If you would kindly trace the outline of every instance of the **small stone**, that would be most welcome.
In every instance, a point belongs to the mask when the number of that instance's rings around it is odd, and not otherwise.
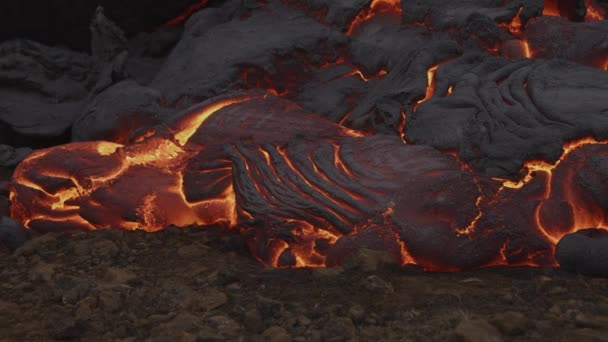
[[[3,246],[9,250],[14,251],[22,246],[29,240],[31,236],[29,232],[20,224],[14,220],[8,217],[2,215],[2,211],[8,210],[8,199],[5,203],[2,199],[6,197],[0,195],[0,246]]]
[[[101,239],[93,242],[92,248],[89,252],[94,256],[106,259],[107,258],[112,258],[116,256],[120,251],[120,250],[116,243],[107,239]]]
[[[309,318],[303,315],[299,315],[297,318],[297,324],[300,326],[305,327],[309,326],[312,322]]]
[[[90,296],[81,300],[78,304],[78,306],[75,312],[76,317],[83,320],[91,320],[94,316],[97,311],[95,310],[97,306],[97,301],[95,297]]]
[[[177,254],[181,257],[189,259],[192,258],[200,258],[207,254],[209,247],[203,245],[191,244],[193,245],[188,245],[180,247],[177,251]]]
[[[74,339],[80,337],[84,332],[84,327],[82,323],[70,317],[63,317],[59,315],[55,315],[54,318],[50,319],[47,325],[48,332],[51,337],[59,340]]]
[[[315,278],[328,278],[335,277],[343,273],[344,269],[340,267],[330,267],[326,268],[314,268],[312,269],[312,273]]]
[[[322,336],[324,341],[329,341],[333,342],[342,341],[349,341],[353,340],[356,336],[356,329],[354,324],[350,318],[342,317],[329,319],[323,327]]]
[[[239,335],[242,328],[237,322],[230,318],[226,316],[219,315],[217,316],[208,317],[207,322],[216,332],[222,336],[227,337],[235,337]]]
[[[561,341],[579,341],[600,342],[604,342],[608,341],[608,337],[604,331],[586,328],[580,328],[578,329],[572,329],[568,330],[566,334],[562,337]]]
[[[483,280],[482,280],[478,278],[467,278],[465,279],[460,281],[460,282],[465,284],[476,283],[483,283]]]
[[[565,288],[560,286],[556,286],[549,289],[548,292],[549,295],[558,295],[568,293],[568,290]]]
[[[361,248],[347,257],[346,257],[342,264],[345,270],[358,270],[364,272],[374,272],[386,265],[396,265],[395,257],[386,251],[380,250],[374,250],[366,248]]]
[[[591,328],[602,328],[608,326],[608,317],[597,316],[593,315],[593,316],[578,312],[575,316],[575,321],[576,325],[580,327]]]
[[[530,322],[525,315],[519,312],[509,311],[497,314],[491,322],[504,334],[510,336],[517,336],[524,335],[527,329],[530,324]]]
[[[265,317],[279,317],[283,308],[283,303],[279,301],[268,298],[261,296],[257,296],[257,306],[261,313]]]
[[[65,280],[61,279],[57,282],[60,287],[64,290],[63,295],[61,299],[63,304],[68,304],[73,305],[77,303],[82,299],[85,298],[93,287],[93,284],[86,280],[82,279],[69,277]]]
[[[259,310],[255,309],[251,309],[244,313],[243,322],[246,329],[256,334],[262,332],[264,328],[264,324],[262,316]]]
[[[200,303],[202,307],[208,310],[212,310],[218,308],[222,306],[228,302],[228,297],[225,293],[220,291],[216,289],[208,289],[204,294]]]
[[[272,326],[264,331],[262,335],[266,341],[273,342],[291,342],[292,338],[290,334],[283,328],[278,326]]]
[[[126,284],[137,277],[131,270],[125,268],[110,267],[106,271],[104,278],[107,281],[117,284]]]
[[[101,307],[107,312],[111,313],[116,312],[121,309],[122,305],[122,297],[120,292],[112,290],[107,290],[99,293],[99,302]]]
[[[182,338],[185,334],[199,331],[204,325],[200,318],[188,313],[184,313],[174,317],[173,319],[165,323],[159,325],[152,329],[151,336],[156,336],[177,337]],[[172,340],[168,338],[163,340]]]
[[[556,316],[561,316],[563,312],[560,305],[559,304],[555,304],[551,306],[551,308],[547,311],[550,313]]]
[[[361,305],[357,304],[356,304],[352,306],[351,306],[348,313],[350,318],[354,321],[356,322],[361,321],[365,318],[365,310]]]
[[[501,334],[497,329],[485,320],[478,319],[468,320],[468,319],[460,322],[456,328],[454,334],[465,342],[499,342],[503,341]]]
[[[30,281],[39,281],[41,280],[47,282],[51,281],[56,271],[54,270],[59,266],[55,264],[50,264],[43,262],[38,262],[30,271],[28,276]]]
[[[364,283],[365,288],[371,291],[378,292],[386,294],[395,292],[393,286],[388,282],[375,275],[372,275],[367,277]]]

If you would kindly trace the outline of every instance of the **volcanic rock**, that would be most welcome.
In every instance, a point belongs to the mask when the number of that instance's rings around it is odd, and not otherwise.
[[[90,25],[90,29],[92,34],[91,43],[92,56],[105,63],[111,63],[114,58],[121,53],[127,50],[127,40],[124,33],[115,23],[111,21],[105,16],[103,7],[98,6],[94,14]]]
[[[460,0],[447,2],[440,0],[432,0],[428,1],[402,1],[403,13],[403,18],[406,23],[421,23],[428,22],[433,29],[445,30],[450,27],[462,27],[469,16],[475,13],[479,13],[490,18],[495,22],[509,22],[517,14],[519,7],[523,8],[520,14],[521,21],[524,25],[530,18],[538,16],[542,13],[543,7],[543,1],[539,0],[532,0],[516,1],[510,0],[502,2],[498,2],[491,0]]]
[[[491,321],[502,333],[508,336],[519,336],[524,334],[528,328],[533,322],[530,322],[529,318],[520,312],[508,311],[507,312],[499,313],[495,315]]]
[[[71,317],[57,314],[48,318],[48,332],[51,337],[58,340],[65,340],[77,338],[81,336],[85,331],[85,325],[81,322]]]
[[[126,143],[131,133],[137,130],[142,131],[148,127],[152,127],[161,122],[164,110],[161,106],[162,100],[160,94],[155,90],[138,85],[135,81],[127,80],[109,87],[99,94],[85,106],[72,128],[72,141],[102,140]]]
[[[606,20],[588,23],[578,23],[572,22],[560,17],[542,17],[531,22],[526,28],[526,36],[535,57],[544,59],[555,58],[564,59],[587,65],[603,68],[606,62],[606,56],[608,53],[608,22]]]
[[[199,16],[191,18],[181,40],[173,50],[166,63],[151,83],[152,88],[159,89],[169,103],[174,103],[181,98],[206,99],[231,90],[238,90],[246,85],[242,78],[242,73],[252,68],[262,71],[270,76],[276,89],[283,90],[290,86],[280,78],[289,75],[293,77],[305,71],[302,63],[297,63],[299,58],[316,66],[337,59],[338,48],[346,44],[346,37],[337,31],[282,5],[273,2],[262,9],[255,11],[245,20],[235,19],[221,23],[216,19],[211,20],[212,24],[200,29],[196,22],[207,23],[206,19],[215,16],[222,18],[230,17],[230,14],[221,14],[225,7],[218,9],[219,13],[205,11]],[[227,5],[229,13],[233,10]],[[298,54],[305,50],[304,56]]]
[[[246,328],[250,331],[254,333],[261,333],[264,329],[264,321],[261,314],[259,310],[255,309],[251,309],[244,313],[243,322]]]
[[[26,147],[14,148],[8,145],[0,144],[0,168],[13,168],[26,157],[32,152],[32,149]]]
[[[351,319],[344,317],[337,317],[328,320],[324,325],[322,331],[322,336],[325,341],[331,341],[335,342],[340,341],[350,341],[356,337],[356,328]]]
[[[0,122],[6,123],[15,131],[24,135],[37,136],[58,136],[68,129],[78,114],[88,95],[88,91],[92,81],[96,78],[93,59],[86,55],[59,48],[49,47],[30,41],[19,40],[0,43],[0,82],[13,86],[0,88]]]
[[[599,72],[595,69],[564,61],[512,61],[480,55],[468,55],[441,65],[436,72],[435,96],[409,115],[406,137],[412,143],[430,145],[442,150],[457,150],[462,160],[466,162],[475,170],[491,176],[512,176],[520,170],[527,159],[538,158],[552,162],[561,156],[564,143],[577,137],[591,135],[600,140],[608,137],[608,124],[603,113],[608,109],[608,103],[603,95],[608,89],[608,73]],[[453,93],[447,94],[448,87],[453,85]]]
[[[20,247],[27,241],[31,238],[30,232],[23,227],[23,226],[12,219],[8,217],[3,216],[0,220],[0,246],[4,247],[12,251],[13,251]]]
[[[7,198],[4,194],[0,194],[0,217],[6,217],[10,214],[9,209],[10,205],[10,201],[8,197]],[[8,189],[7,188],[5,192],[4,190],[6,189],[2,189],[2,183],[0,183],[0,193],[8,193]]]
[[[465,319],[460,322],[456,328],[454,334],[466,342],[497,342],[504,341],[499,331],[485,320],[477,319]]]
[[[566,235],[561,239],[557,245],[555,255],[560,267],[568,271],[595,276],[608,277],[608,231],[601,229],[584,229],[574,233]]]
[[[262,335],[264,339],[270,342],[291,342],[292,338],[290,334],[284,328],[276,326],[272,326],[265,330]]]

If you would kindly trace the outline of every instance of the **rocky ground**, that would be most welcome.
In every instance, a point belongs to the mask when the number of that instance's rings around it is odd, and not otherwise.
[[[554,340],[559,341],[608,341],[608,279],[579,276],[554,269],[520,268],[495,268],[463,273],[434,274],[382,264],[382,256],[364,252],[348,262],[344,268],[280,270],[265,268],[250,257],[238,238],[209,231],[170,229],[157,233],[102,231],[76,234],[44,235],[31,240],[14,253],[0,257],[0,341],[38,341],[51,339],[152,341],[368,341],[446,341]]]

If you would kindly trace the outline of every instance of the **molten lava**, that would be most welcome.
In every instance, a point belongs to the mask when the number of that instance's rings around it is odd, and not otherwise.
[[[497,265],[555,265],[554,248],[562,236],[587,227],[608,228],[607,205],[598,194],[607,193],[608,142],[585,138],[565,143],[561,157],[555,161],[527,160],[518,179],[489,178],[458,158],[458,153],[441,152],[432,146],[409,144],[407,138],[416,141],[415,130],[408,138],[404,129],[421,121],[419,105],[431,100],[439,88],[441,100],[456,100],[457,114],[476,125],[460,125],[458,115],[447,118],[456,135],[500,138],[491,125],[510,127],[511,120],[525,128],[524,137],[535,135],[534,125],[545,122],[543,105],[527,82],[556,83],[536,69],[529,79],[524,72],[516,72],[511,87],[474,88],[484,80],[485,67],[473,67],[459,79],[448,68],[449,84],[436,81],[439,64],[432,65],[431,59],[419,52],[403,58],[406,63],[381,60],[371,66],[356,66],[344,56],[319,54],[301,63],[290,63],[295,54],[285,53],[286,68],[277,63],[271,68],[255,60],[233,67],[243,78],[234,82],[240,90],[263,89],[266,93],[252,92],[245,95],[217,98],[195,106],[130,139],[127,134],[112,142],[78,142],[33,152],[16,168],[10,194],[11,216],[33,230],[42,232],[111,229],[157,231],[173,224],[178,227],[220,225],[242,234],[255,258],[271,267],[318,267],[340,265],[359,249],[382,250],[401,264],[419,264],[426,270],[453,271]],[[369,95],[359,102],[339,109],[334,121],[309,112],[287,98],[296,99],[299,78],[314,79],[316,71],[329,71],[319,84],[349,78],[347,93],[354,89],[350,84],[364,86]],[[510,43],[507,56],[533,58],[543,52],[536,44],[531,48],[523,31],[522,5],[506,27],[514,37],[499,31]],[[402,9],[400,0],[372,0],[344,30],[350,36],[367,22],[379,17],[400,17]],[[371,135],[342,126],[357,111],[374,113],[373,119],[388,134]],[[542,15],[568,16],[566,4],[547,0]],[[587,22],[604,19],[607,14],[594,1],[587,0]],[[427,66],[426,83],[420,78],[414,91],[407,84],[410,70],[418,70],[419,65]],[[484,145],[469,145],[463,137],[461,154],[473,158],[483,154]],[[196,10],[207,5],[206,0],[193,5],[166,25],[179,25]],[[529,61],[497,60],[496,65],[511,63],[533,67]],[[405,84],[392,85],[393,75],[404,76]],[[463,100],[466,93],[479,95],[479,101]],[[318,101],[334,106],[333,94]],[[521,116],[516,101],[529,108]],[[381,81],[364,83],[382,78],[389,73],[383,66],[395,73]],[[388,96],[377,96],[384,88],[390,88]],[[505,119],[490,121],[498,111]],[[441,146],[443,136],[428,145]],[[341,44],[352,42],[340,33]],[[494,101],[493,92],[500,92],[502,99]],[[505,77],[506,71],[498,71],[495,77]],[[482,114],[489,106],[493,112]],[[429,131],[440,129],[434,124]]]
[[[574,178],[580,169],[601,161],[598,156],[608,155],[604,143],[587,138],[565,144],[562,157],[554,163],[531,161],[526,164],[527,173],[520,181],[498,180],[503,187],[487,186],[493,181],[478,175],[458,159],[429,147],[404,144],[402,139],[394,136],[366,136],[305,112],[293,103],[277,97],[256,95],[221,99],[190,109],[181,116],[157,127],[143,138],[125,145],[106,142],[81,142],[38,151],[21,163],[15,172],[11,196],[11,215],[29,228],[39,231],[87,230],[116,228],[155,231],[170,225],[176,226],[221,224],[244,233],[254,257],[273,267],[317,267],[340,264],[353,250],[364,248],[390,251],[396,262],[418,264],[429,270],[459,270],[498,264],[554,265],[553,248],[563,235],[588,226],[607,227],[603,206]],[[521,202],[535,200],[539,204],[527,214],[527,220],[512,226],[495,223],[511,220]],[[437,65],[428,70],[428,99],[433,93]],[[529,197],[527,188],[544,188],[543,193]],[[401,127],[406,125],[406,114],[402,111]],[[509,238],[512,234],[523,237],[516,240]],[[521,246],[528,240],[533,248]],[[595,172],[585,168],[584,174]]]
[[[401,4],[401,0],[372,0],[368,8],[361,11],[355,18],[347,29],[346,32],[347,35],[352,35],[354,31],[364,23],[375,17],[380,16],[384,16],[399,17],[402,11]]]
[[[607,18],[607,14],[605,9],[597,4],[595,0],[585,0],[586,13],[585,17],[585,21],[588,22],[592,22],[604,20]]]
[[[439,66],[439,64],[435,65],[428,69],[427,74],[427,85],[426,94],[424,98],[416,102],[413,108],[414,113],[415,112],[419,106],[421,104],[427,101],[433,97],[435,90],[435,73]]]
[[[558,6],[559,0],[544,0],[543,15],[544,16],[560,16],[561,14]]]
[[[523,10],[523,6],[520,6],[519,10],[518,11],[511,22],[508,26],[510,32],[515,35],[520,35],[522,32],[522,24],[520,16]]]

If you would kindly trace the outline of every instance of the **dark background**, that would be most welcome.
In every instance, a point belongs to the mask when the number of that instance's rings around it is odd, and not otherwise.
[[[63,46],[82,51],[89,51],[90,38],[89,23],[98,4],[104,7],[106,16],[118,24],[125,32],[129,36],[142,31],[151,31],[184,12],[188,7],[202,0],[98,0],[94,1],[86,0],[5,0],[0,2],[0,41],[16,38],[28,38],[48,45]]]

